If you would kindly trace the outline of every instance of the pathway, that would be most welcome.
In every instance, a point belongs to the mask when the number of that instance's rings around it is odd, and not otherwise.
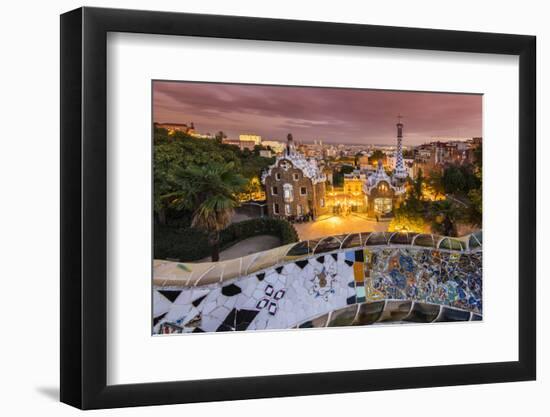
[[[241,257],[251,254],[281,246],[281,242],[279,238],[271,235],[260,235],[245,239],[231,246],[220,253],[220,261],[224,261]],[[210,262],[212,258],[208,257],[200,260],[197,262]]]
[[[385,221],[378,222],[370,220],[355,214],[347,216],[321,216],[316,222],[300,223],[293,224],[298,233],[300,240],[309,240],[327,236],[363,232],[378,232],[387,231],[389,222]]]

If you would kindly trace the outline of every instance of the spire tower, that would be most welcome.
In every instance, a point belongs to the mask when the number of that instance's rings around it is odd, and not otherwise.
[[[290,155],[295,153],[295,148],[292,134],[290,132],[287,136],[287,147],[286,151],[287,155]]]
[[[396,126],[397,128],[397,141],[396,160],[394,172],[394,176],[399,179],[405,179],[407,176],[407,172],[404,166],[403,156],[402,151],[403,124],[401,122],[402,116],[398,114],[398,122]]]

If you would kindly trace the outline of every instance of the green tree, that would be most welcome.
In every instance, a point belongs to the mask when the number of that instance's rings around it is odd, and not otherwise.
[[[445,189],[443,180],[443,176],[440,170],[435,169],[430,172],[426,182],[427,185],[433,194],[435,198],[445,195]]]
[[[172,180],[175,184],[176,191],[165,197],[170,199],[172,205],[178,209],[193,210],[191,226],[207,233],[210,246],[212,250],[212,261],[219,261],[220,232],[229,225],[234,209],[238,204],[236,195],[243,191],[246,181],[242,176],[236,173],[233,162],[222,164],[216,163],[200,166],[192,166],[176,169]]]
[[[474,164],[477,166],[475,167],[481,168],[482,166],[482,146],[480,145],[476,147],[473,152],[474,156]]]
[[[373,152],[369,158],[369,164],[374,166],[377,164],[378,160],[382,160],[385,159],[386,156],[384,152],[378,149],[374,151]]]
[[[422,200],[422,188],[425,181],[423,174],[422,169],[419,169],[417,175],[416,179],[414,180],[412,189],[413,197],[418,200]]]
[[[244,187],[243,191],[240,196],[241,201],[246,199],[247,200],[252,200],[254,195],[255,194],[259,193],[262,189],[261,183],[259,178],[257,177],[253,177],[248,179],[246,184]]]
[[[444,169],[443,178],[443,182],[444,188],[446,193],[459,193],[465,188],[466,184],[466,180],[461,169],[458,166],[452,165]]]
[[[363,153],[361,152],[357,152],[354,157],[354,165],[355,167],[359,167],[359,160],[363,155]]]
[[[191,213],[177,213],[167,196],[178,191],[173,180],[174,172],[177,168],[195,165],[204,165],[212,163],[222,163],[233,162],[237,174],[243,171],[240,151],[237,147],[218,143],[211,139],[200,139],[192,137],[183,132],[175,132],[170,136],[167,130],[156,128],[154,132],[154,144],[153,161],[154,165],[153,184],[154,188],[153,193],[154,200],[153,204],[156,221],[160,224],[166,224],[183,215],[189,218]]]
[[[457,224],[463,219],[464,213],[459,207],[448,200],[440,200],[430,204],[428,217],[432,220],[431,228],[433,233],[448,236],[457,236]]]
[[[406,159],[414,159],[414,151],[412,150],[408,150],[404,149],[402,152],[403,158]]]
[[[471,204],[468,207],[467,214],[468,218],[468,222],[472,225],[478,227],[482,227],[482,188],[472,190],[467,194]]]
[[[227,138],[227,135],[222,131],[220,131],[216,133],[215,138],[216,142],[221,143],[223,142],[223,139]]]
[[[402,210],[397,209],[395,214],[388,227],[388,231],[393,232],[404,232],[421,233],[425,232],[426,226],[426,221],[424,217],[421,212]]]
[[[350,165],[342,165],[339,169],[335,170],[333,174],[333,182],[334,186],[338,186],[339,187],[343,186],[344,179],[344,175],[347,174],[352,173],[354,169],[354,167]]]
[[[470,201],[470,204],[468,208],[467,213],[469,223],[477,227],[482,227],[482,174],[482,166],[478,166],[476,172],[476,176],[480,187],[470,190],[468,193],[468,197]]]
[[[445,168],[442,178],[443,185],[446,193],[467,195],[470,190],[479,188],[481,181],[476,174],[477,168],[476,169],[471,165],[466,164],[464,165],[451,165]]]

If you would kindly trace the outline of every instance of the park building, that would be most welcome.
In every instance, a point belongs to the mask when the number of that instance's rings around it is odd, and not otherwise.
[[[281,154],[285,151],[286,147],[284,143],[279,141],[273,140],[262,140],[261,144],[265,147],[270,147],[273,152],[277,154]]]
[[[155,122],[154,124],[155,128],[163,129],[167,130],[169,135],[173,135],[177,132],[181,132],[190,135],[196,134],[194,123],[192,122],[188,124],[184,123],[175,123],[171,122],[167,123],[161,123]]]
[[[239,137],[239,141],[244,142],[253,142],[255,146],[256,145],[260,145],[262,144],[262,140],[261,136],[253,134],[240,134]]]
[[[395,164],[391,176],[387,174],[382,161],[379,159],[377,170],[369,176],[363,186],[363,190],[367,199],[367,212],[369,217],[382,217],[391,216],[395,208],[397,208],[404,199],[406,192],[406,180],[409,175],[409,171],[406,167],[402,152],[403,126],[401,122],[401,116],[398,116],[397,131],[397,147],[395,153]]]
[[[246,140],[239,140],[226,138],[222,138],[222,143],[224,144],[236,146],[242,151],[246,149],[250,150],[248,151],[253,151],[256,145],[257,144],[253,141]]]
[[[405,196],[406,189],[404,180],[394,175],[390,176],[387,174],[383,166],[382,161],[378,161],[378,167],[375,173],[369,176],[363,187],[367,200],[367,212],[370,217],[382,217],[391,216],[394,209],[398,207],[403,200]]]
[[[269,167],[262,176],[262,182],[265,187],[268,215],[272,217],[292,218],[307,217],[314,219],[327,212],[325,191],[327,178],[314,159],[308,159],[301,153],[297,151],[291,134],[287,138],[287,146],[285,152],[277,158],[274,164]]]
[[[366,174],[357,169],[356,168],[353,172],[344,174],[342,187],[332,187],[327,194],[327,198],[328,204],[331,209],[333,214],[342,215],[347,215],[353,213],[366,213],[367,209],[367,199],[363,191],[363,186],[367,178]]]
[[[291,133],[289,135],[285,152],[277,158],[275,162],[261,177],[265,188],[268,215],[273,217],[296,218],[308,215],[312,220],[323,214],[345,215],[362,213],[371,218],[383,218],[392,216],[395,208],[399,207],[406,194],[406,182],[410,173],[402,154],[403,125],[400,120],[397,124],[397,144],[394,167],[391,173],[386,172],[382,158],[378,161],[377,168],[363,169],[357,167],[352,172],[344,174],[342,186],[336,187],[327,177],[327,173],[333,170],[322,161],[318,164],[314,158],[308,158],[296,149]]]
[[[327,203],[331,213],[338,215],[363,214],[371,218],[383,218],[392,216],[395,208],[399,207],[406,194],[406,181],[410,174],[411,170],[402,154],[403,125],[400,120],[397,124],[397,144],[391,169],[391,174],[387,173],[385,167],[385,158],[378,159],[376,168],[366,164],[368,161],[366,155],[358,158],[356,169],[344,175],[342,187],[330,187],[327,193]]]
[[[475,153],[476,149],[482,146],[482,137],[467,139],[457,139],[449,138],[449,142],[444,142],[440,140],[417,146],[414,151],[413,176],[416,177],[421,170],[425,175],[435,171],[442,172],[445,167],[449,165],[456,165],[471,164],[475,162]]]

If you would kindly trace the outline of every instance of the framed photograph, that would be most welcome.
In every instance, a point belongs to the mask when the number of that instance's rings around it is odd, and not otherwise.
[[[81,8],[61,15],[61,401],[86,409],[534,380],[536,375],[535,258],[536,239],[535,134],[535,37],[530,36],[226,16],[89,8]]]

